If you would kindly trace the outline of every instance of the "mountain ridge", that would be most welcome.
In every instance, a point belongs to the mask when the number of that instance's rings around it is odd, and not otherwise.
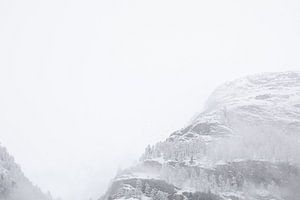
[[[258,200],[285,199],[299,199],[299,192],[293,188],[300,186],[299,171],[299,161],[298,157],[300,140],[299,136],[300,126],[300,72],[283,72],[279,73],[266,73],[248,76],[228,82],[218,87],[210,96],[202,112],[195,117],[187,126],[171,134],[165,141],[159,142],[155,145],[147,147],[139,164],[123,171],[114,179],[108,191],[101,199],[219,199],[229,199],[236,200],[249,199]]]
[[[51,193],[45,194],[26,177],[22,171],[20,165],[16,164],[14,158],[7,152],[6,148],[0,145],[0,199],[3,200],[53,200]]]

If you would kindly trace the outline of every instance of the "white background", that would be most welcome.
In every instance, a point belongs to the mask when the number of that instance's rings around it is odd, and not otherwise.
[[[156,0],[147,1],[93,0],[53,0],[49,1],[27,0],[0,0],[0,141],[16,159],[28,177],[45,191],[49,190],[56,196],[60,196],[67,200],[80,200],[100,196],[107,188],[109,180],[113,178],[117,169],[125,167],[138,159],[147,144],[152,144],[167,137],[173,131],[182,127],[199,111],[211,91],[222,82],[250,74],[269,71],[300,70],[300,3],[296,0],[235,0],[202,1]]]

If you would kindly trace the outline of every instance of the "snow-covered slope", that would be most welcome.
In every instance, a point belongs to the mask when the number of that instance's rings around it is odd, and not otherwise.
[[[50,195],[45,195],[39,188],[35,186],[25,177],[20,168],[14,161],[14,158],[8,154],[5,148],[0,146],[0,200],[50,200],[52,199]]]
[[[282,73],[269,73],[251,76],[226,83],[215,90],[208,100],[204,110],[195,117],[189,125],[173,133],[164,141],[152,146],[148,146],[139,164],[121,172],[113,181],[109,189],[102,199],[202,199],[206,200],[223,199],[241,200],[239,199],[270,200],[278,199],[295,200],[300,200],[300,179],[299,175],[300,151],[300,72],[284,72]]]

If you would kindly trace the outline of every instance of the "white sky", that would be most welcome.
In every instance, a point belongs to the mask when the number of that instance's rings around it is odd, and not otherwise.
[[[139,157],[146,145],[165,138],[173,131],[184,126],[196,112],[200,111],[204,101],[216,86],[227,80],[258,72],[273,71],[300,70],[300,1],[280,0],[258,0],[214,1],[190,0],[186,1],[170,0],[133,1],[107,0],[53,0],[49,1],[27,0],[0,0],[0,141],[21,165],[27,176],[44,190],[49,190],[56,196],[60,196],[67,200],[80,200],[101,195],[107,188],[108,182],[114,175],[118,167],[125,167]]]

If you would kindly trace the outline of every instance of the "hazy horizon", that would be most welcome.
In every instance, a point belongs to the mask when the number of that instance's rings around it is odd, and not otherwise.
[[[0,142],[15,158],[25,172],[26,176],[45,191],[49,190],[56,197],[61,197],[65,200],[75,200],[99,197],[107,188],[109,182],[114,176],[118,168],[124,168],[138,159],[145,147],[165,138],[174,131],[181,128],[199,111],[210,94],[218,85],[236,78],[257,73],[300,70],[300,17],[299,13],[300,5],[299,1],[212,1],[208,2],[198,1],[183,2],[179,1],[78,1],[19,1],[0,0],[0,111]]]

